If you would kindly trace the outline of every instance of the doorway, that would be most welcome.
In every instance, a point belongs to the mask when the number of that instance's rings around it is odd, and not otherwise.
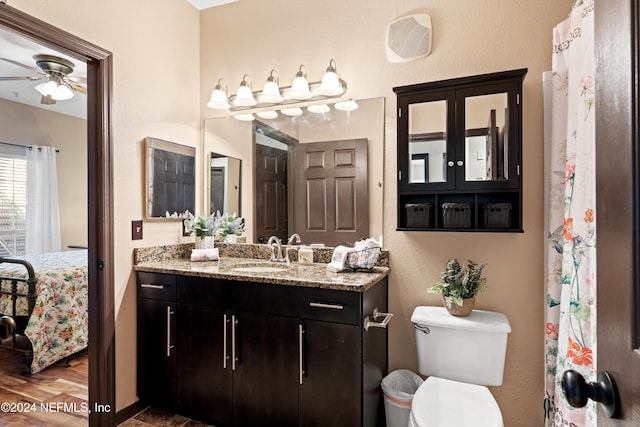
[[[87,63],[88,96],[87,100],[88,172],[88,215],[89,333],[91,344],[89,348],[89,408],[101,407],[104,411],[92,411],[89,416],[90,426],[115,426],[115,337],[113,267],[113,227],[111,122],[112,60],[111,53],[86,41],[0,2],[0,26],[52,49],[58,50]]]

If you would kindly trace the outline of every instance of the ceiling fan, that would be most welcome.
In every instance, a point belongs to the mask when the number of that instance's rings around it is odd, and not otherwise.
[[[48,105],[54,104],[58,101],[69,99],[74,96],[74,91],[86,94],[88,90],[79,84],[87,84],[86,78],[80,77],[70,76],[74,69],[74,64],[70,61],[66,59],[51,55],[35,55],[34,59],[38,68],[34,67],[9,59],[0,57],[1,60],[26,69],[32,71],[37,76],[26,76],[4,77],[0,76],[0,81],[15,81],[20,80],[43,81],[34,88],[42,94],[41,103]]]

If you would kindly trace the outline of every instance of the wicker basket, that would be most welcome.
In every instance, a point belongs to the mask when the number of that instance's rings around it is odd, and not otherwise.
[[[512,205],[509,203],[489,203],[484,205],[484,226],[487,228],[511,228],[511,216]]]
[[[353,270],[368,270],[372,269],[375,265],[381,252],[381,247],[372,247],[366,249],[349,253],[346,264],[347,267]]]
[[[430,222],[430,217],[431,203],[421,203],[419,204],[405,204],[406,214],[406,227],[419,228],[428,227]]]
[[[471,203],[442,203],[443,219],[443,228],[471,228]]]

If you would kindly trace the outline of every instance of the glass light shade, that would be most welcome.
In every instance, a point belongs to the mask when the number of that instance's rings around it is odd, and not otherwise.
[[[321,114],[326,113],[330,111],[330,107],[326,104],[319,104],[317,105],[312,105],[307,107],[307,110],[314,113],[318,113]]]
[[[257,103],[254,97],[250,87],[242,83],[237,90],[236,97],[233,101],[233,106],[247,106],[245,107],[255,106]]]
[[[267,119],[274,119],[278,117],[278,113],[276,111],[270,110],[268,111],[263,111],[256,113],[260,118]]]
[[[215,89],[212,93],[209,101],[206,106],[213,109],[226,110],[230,108],[225,92],[221,89]]]
[[[249,113],[245,114],[241,114],[235,115],[233,117],[238,120],[243,121],[250,121],[254,120],[254,118],[253,114]]]
[[[50,82],[43,83],[45,82],[41,83],[36,86],[35,85],[35,90],[37,90],[41,95],[45,96],[50,95],[46,92],[45,91],[45,86]]]
[[[304,76],[298,75],[294,80],[290,89],[288,92],[288,96],[293,99],[299,100],[303,100],[308,99],[312,97],[307,80]]]
[[[357,103],[353,100],[347,100],[349,101],[337,102],[334,106],[335,108],[342,111],[352,111],[357,109],[358,107]]]
[[[279,103],[283,101],[283,98],[280,93],[279,87],[275,81],[268,80],[265,84],[262,92],[258,97],[260,103]]]
[[[335,71],[327,71],[324,75],[320,86],[318,90],[321,95],[329,96],[333,96],[340,95],[344,92],[344,90],[340,83],[339,79]]]
[[[298,107],[293,107],[295,108],[282,109],[281,112],[286,115],[289,116],[299,116],[303,114],[303,113],[302,109]]]
[[[51,95],[54,100],[65,100],[73,98],[74,94],[70,88],[64,84],[60,84],[62,85],[57,86],[55,92]]]

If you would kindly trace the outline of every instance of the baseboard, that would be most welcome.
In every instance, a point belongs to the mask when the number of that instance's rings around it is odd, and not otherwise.
[[[148,406],[139,400],[132,404],[116,412],[116,424],[120,424],[131,418],[143,410]]]

